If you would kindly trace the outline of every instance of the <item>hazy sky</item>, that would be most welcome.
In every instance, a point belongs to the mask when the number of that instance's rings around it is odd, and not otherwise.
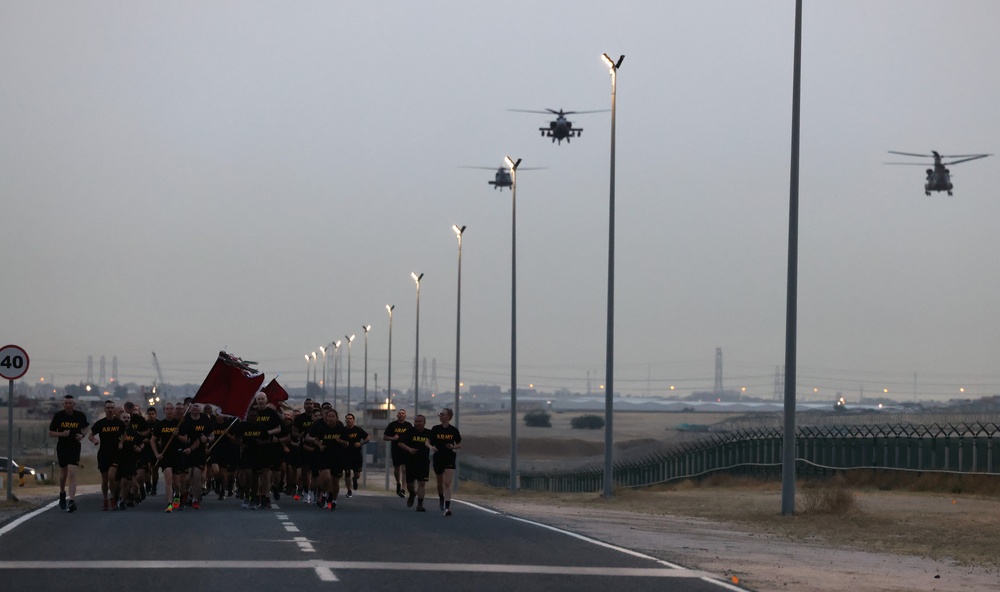
[[[304,384],[305,353],[354,332],[353,385],[363,382],[363,324],[369,324],[369,370],[386,386],[389,304],[393,304],[393,387],[400,391],[413,379],[415,288],[409,272],[421,272],[420,357],[435,358],[439,390],[454,385],[457,242],[450,225],[466,225],[462,265],[462,379],[467,384],[510,385],[511,194],[487,186],[493,173],[460,166],[500,166],[505,153],[543,170],[521,172],[517,192],[518,377],[523,387],[583,390],[604,380],[610,113],[570,117],[585,133],[570,144],[555,145],[536,131],[552,118],[507,109],[609,109],[610,76],[599,55],[627,55],[618,76],[617,150],[616,391],[638,393],[711,389],[717,346],[724,351],[726,386],[770,397],[784,351],[794,1],[632,2],[0,2],[0,192],[2,196],[3,342],[22,345],[32,358],[27,382],[85,380],[87,356],[118,358],[120,380],[152,383],[154,350],[168,382],[200,382],[223,347],[296,388]],[[1000,392],[997,233],[1000,156],[954,166],[955,196],[923,196],[923,167],[883,167],[887,152],[1000,153],[999,4],[991,0],[805,1],[802,88],[798,391],[803,396],[882,392],[920,396],[984,396]]]

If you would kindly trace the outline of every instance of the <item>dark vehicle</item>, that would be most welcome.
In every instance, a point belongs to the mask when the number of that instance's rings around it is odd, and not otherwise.
[[[24,469],[26,476],[31,476],[40,481],[42,478],[41,474],[36,471],[36,469],[30,467],[24,466]],[[0,457],[0,474],[6,475],[8,464],[8,457]],[[12,473],[15,477],[19,475],[21,465],[16,460],[12,462]]]

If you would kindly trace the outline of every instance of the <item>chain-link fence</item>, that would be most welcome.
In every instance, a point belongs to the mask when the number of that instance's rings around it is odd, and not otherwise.
[[[846,469],[866,468],[883,470],[1000,475],[1000,465],[994,454],[994,440],[1000,437],[1000,423],[973,421],[953,423],[860,425],[804,425],[796,429],[796,453],[797,471],[802,475],[823,475]],[[627,487],[639,487],[704,476],[716,472],[757,476],[772,476],[780,473],[783,430],[777,427],[754,427],[728,431],[703,433],[699,439],[666,445],[662,450],[616,463],[613,470],[615,485]],[[593,465],[565,471],[523,472],[519,474],[519,489],[555,492],[590,492],[603,488],[603,466]],[[468,459],[461,464],[460,478],[496,487],[510,488],[510,473],[475,465],[475,459]]]

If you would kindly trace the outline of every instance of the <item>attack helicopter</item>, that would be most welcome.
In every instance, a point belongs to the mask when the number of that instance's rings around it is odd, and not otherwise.
[[[582,128],[574,128],[572,122],[566,119],[566,115],[577,114],[584,114],[606,112],[610,110],[574,111],[564,111],[560,108],[558,111],[548,108],[543,111],[537,110],[509,109],[509,111],[516,112],[550,114],[556,115],[556,120],[550,122],[549,127],[540,127],[541,137],[551,137],[553,142],[560,144],[564,139],[569,143],[571,138],[580,136],[583,130]]]
[[[949,196],[953,195],[952,191],[953,187],[951,180],[949,166],[990,156],[991,154],[943,155],[931,150],[931,154],[921,154],[893,151],[887,151],[891,154],[923,158],[933,158],[932,168],[926,169],[925,195],[930,196],[932,191],[937,192],[946,191]],[[924,163],[902,162],[890,162],[884,164],[895,165],[924,165]],[[959,159],[944,163],[943,159]]]
[[[493,185],[495,189],[511,188],[513,183],[511,172],[509,168],[504,164],[499,167],[475,166],[464,166],[460,168],[478,169],[495,171],[495,179],[492,181],[488,181],[488,185]],[[532,170],[542,170],[546,167],[522,167],[518,166],[517,171]]]

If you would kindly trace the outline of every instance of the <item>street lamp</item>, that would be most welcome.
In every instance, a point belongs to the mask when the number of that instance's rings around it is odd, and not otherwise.
[[[462,238],[466,226],[461,226],[453,225],[452,228],[456,234],[458,241],[458,257],[456,323],[456,349],[455,384],[454,422],[457,428],[459,423],[460,389],[461,385],[460,378],[460,338],[461,316],[461,268]],[[455,470],[457,475],[459,469],[457,457]],[[454,485],[457,486],[459,479],[455,479]]]
[[[371,324],[363,326],[365,340],[364,359],[364,372],[363,389],[364,397],[363,396],[364,403],[364,408],[363,415],[367,413],[368,409],[367,407],[368,403],[367,398],[368,394],[367,387],[367,374],[368,352],[368,334],[371,328]]]
[[[334,396],[334,407],[336,410],[337,402],[337,389],[338,379],[339,357],[339,348],[343,342],[341,340],[337,340],[337,341],[333,343],[334,347],[334,388],[333,392]]]
[[[322,376],[322,380],[320,384],[321,389],[325,394],[325,386],[327,375],[327,346],[320,346],[320,350],[322,354],[324,365],[324,371]]]
[[[387,398],[387,414],[390,409],[389,403],[392,397],[391,384],[392,360],[392,325],[394,305],[388,305],[387,303],[386,308],[389,317],[388,358]]]
[[[616,127],[616,74],[624,58],[622,54],[616,63],[605,52],[601,57],[610,68],[611,82],[611,129],[610,162],[609,220],[607,310],[605,416],[605,436],[604,497],[610,497],[614,494],[612,488],[613,474],[613,393],[614,329],[614,270],[615,248],[615,149]]]
[[[305,354],[305,359],[307,367],[306,368],[306,395],[308,398],[309,370],[310,372],[310,358],[309,354]]]
[[[345,413],[350,413],[351,408],[350,404],[351,398],[351,359],[352,345],[355,335],[353,334],[349,336],[344,335],[348,342],[349,349],[348,362],[347,387],[347,395],[346,399],[347,409]]]
[[[419,398],[418,394],[419,382],[419,313],[420,291],[420,282],[424,274],[422,273],[418,275],[411,271],[411,276],[415,282],[416,286],[416,334],[415,357],[414,384],[414,417],[419,413],[418,408]]]
[[[317,355],[314,350],[311,354],[313,365],[313,383],[317,383]]]
[[[517,443],[516,439],[517,423],[516,400],[517,391],[516,386],[516,170],[522,159],[512,160],[510,156],[505,156],[505,162],[511,171],[512,211],[512,240],[511,291],[511,439],[510,492],[517,492]]]

